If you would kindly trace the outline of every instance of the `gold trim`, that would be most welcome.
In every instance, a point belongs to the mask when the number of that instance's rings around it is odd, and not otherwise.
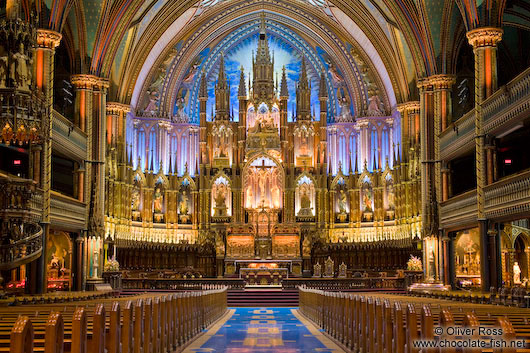
[[[501,28],[489,27],[482,27],[467,32],[466,37],[468,38],[469,44],[473,46],[473,48],[488,47],[495,47],[502,39],[503,31]]]
[[[37,43],[40,47],[45,48],[54,49],[59,45],[62,38],[62,35],[59,33],[51,30],[43,29],[38,29],[37,32]]]

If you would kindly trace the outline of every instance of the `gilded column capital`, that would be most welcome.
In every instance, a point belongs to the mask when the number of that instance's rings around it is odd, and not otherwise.
[[[61,34],[52,30],[44,29],[37,29],[37,43],[39,47],[43,48],[54,49],[59,45],[62,38]]]
[[[410,102],[405,102],[397,105],[397,110],[401,113],[405,112],[406,111],[409,113],[419,113],[420,107],[420,102],[418,101],[408,101]]]
[[[456,76],[454,75],[444,74],[440,74],[438,75],[433,75],[428,77],[429,80],[434,89],[437,90],[445,89],[446,90],[451,89],[452,85],[454,85],[456,81]]]
[[[482,27],[467,32],[466,35],[468,39],[470,45],[472,45],[474,49],[482,47],[494,47],[502,40],[503,31],[501,28],[489,27]]]
[[[106,109],[109,114],[114,114],[118,115],[121,111],[125,114],[129,112],[130,110],[130,105],[125,104],[117,102],[107,102],[106,105]]]
[[[106,93],[107,90],[110,86],[109,79],[105,78],[97,77],[96,75],[96,82],[94,86],[94,88],[100,91],[102,91]]]
[[[94,87],[97,83],[98,77],[93,75],[87,74],[79,74],[75,75],[71,75],[71,82],[76,88],[81,89],[90,89]]]

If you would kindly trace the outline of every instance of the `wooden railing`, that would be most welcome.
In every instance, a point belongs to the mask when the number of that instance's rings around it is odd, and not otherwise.
[[[303,286],[309,288],[319,289],[329,291],[344,291],[360,289],[378,289],[401,290],[405,290],[407,281],[405,277],[368,277],[366,278],[294,278],[284,279],[282,282],[283,287],[287,289],[298,288],[296,287]]]
[[[180,278],[182,279],[170,278],[132,278],[122,277],[121,281],[122,289],[127,290],[127,289],[154,290],[201,290],[213,285],[219,286],[220,285],[225,286],[229,289],[241,289],[245,287],[245,282],[243,279],[235,278],[199,278],[189,279]]]
[[[29,353],[35,350],[47,353],[65,352],[80,353],[139,353],[146,352],[167,353],[172,352],[195,336],[214,321],[224,315],[227,309],[226,287],[202,292],[185,292],[167,295],[143,295],[135,301],[124,299],[99,302],[90,311],[86,306],[78,305],[51,307],[24,306],[10,311],[0,310],[4,329],[12,320],[9,348],[10,353]],[[0,327],[0,336],[4,335]],[[0,352],[4,348],[0,345]],[[43,313],[49,313],[46,317]]]
[[[430,350],[421,350],[414,345],[418,341],[439,341],[443,339],[456,340],[458,336],[444,337],[443,333],[435,336],[435,327],[461,326],[470,327],[491,327],[502,328],[502,335],[498,338],[507,341],[528,339],[527,321],[530,316],[530,311],[521,311],[521,309],[462,303],[455,309],[447,305],[435,305],[434,299],[410,298],[404,296],[366,295],[357,295],[339,292],[328,292],[300,287],[300,312],[318,325],[327,333],[353,352],[376,353],[384,352],[388,353],[439,352],[438,348]],[[516,348],[505,348],[499,349],[493,348],[493,352],[517,352]],[[460,339],[469,338],[461,335]],[[467,353],[474,350],[463,350]],[[477,337],[468,337],[480,339],[477,333]]]
[[[517,174],[511,175],[501,179],[485,187],[485,210],[487,218],[501,217],[513,214],[527,214],[530,210],[530,169]]]
[[[35,222],[32,215],[31,196],[36,190],[35,183],[31,180],[14,177],[10,177],[1,175],[0,181],[0,270],[8,270],[30,262],[39,257],[42,252],[42,245],[43,231],[41,226]]]

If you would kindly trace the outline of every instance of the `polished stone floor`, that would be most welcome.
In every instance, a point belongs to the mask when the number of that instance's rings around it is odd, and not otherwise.
[[[290,308],[231,308],[229,313],[214,325],[205,333],[184,350],[184,352],[224,352],[237,353],[258,352],[262,353],[275,352],[293,353],[304,352],[344,352],[321,333],[319,329],[298,313],[298,309]]]

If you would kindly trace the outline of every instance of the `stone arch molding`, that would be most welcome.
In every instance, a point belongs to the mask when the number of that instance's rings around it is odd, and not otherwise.
[[[131,104],[132,107],[138,108],[140,98],[145,91],[152,69],[160,62],[173,43],[177,41],[185,35],[184,30],[187,24],[193,23],[194,9],[188,9],[169,26],[152,47],[141,67],[129,71],[138,73],[133,80],[134,89],[132,89]],[[395,106],[396,100],[393,87],[390,79],[389,70],[395,70],[395,68],[386,68],[376,47],[377,43],[372,43],[362,30],[346,32],[343,27],[334,25],[333,31],[348,39],[364,56],[370,58],[371,69],[375,71],[380,91],[384,93],[384,100],[390,109]],[[308,26],[314,26],[324,23],[329,24],[331,20],[320,15],[320,18],[315,23],[308,23]],[[367,102],[362,102],[360,95],[365,93],[358,90],[357,105],[362,107]],[[350,71],[354,72],[355,66],[354,59],[345,57],[342,64],[349,61],[353,64]],[[285,5],[280,1],[267,0],[265,4],[270,5],[270,4]],[[293,16],[301,16],[300,11],[293,13]],[[347,76],[356,77],[351,72],[347,72]],[[363,108],[356,107],[359,111]]]

